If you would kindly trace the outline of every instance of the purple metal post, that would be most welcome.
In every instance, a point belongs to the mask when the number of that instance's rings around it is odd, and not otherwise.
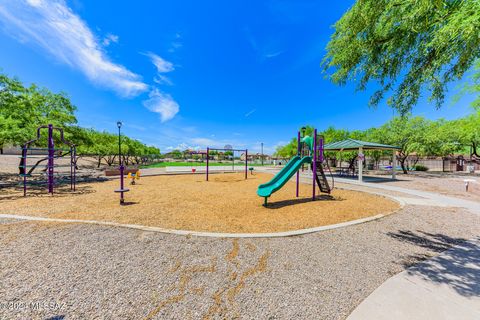
[[[41,148],[36,148],[30,149],[29,146],[37,141],[41,138],[41,133],[43,129],[48,129],[48,145],[47,149],[48,153],[47,161],[47,178],[48,192],[53,195],[54,191],[55,182],[54,177],[55,148],[53,134],[53,130],[58,130],[60,134],[60,141],[65,144],[70,146],[71,158],[71,188],[73,180],[73,189],[75,192],[75,182],[76,168],[74,167],[72,173],[72,166],[75,163],[72,164],[72,159],[75,160],[76,152],[75,145],[69,142],[64,139],[64,134],[63,129],[54,127],[52,124],[37,127],[36,138],[25,143],[22,149],[22,153],[21,162],[19,167],[20,171],[20,175],[23,177],[24,189],[24,196],[26,196],[27,188],[27,178],[29,174],[27,172],[27,158],[28,150],[45,150]]]
[[[297,155],[300,155],[301,151],[301,147],[300,144],[301,143],[300,138],[300,131],[298,131],[297,134]],[[296,178],[296,197],[299,197],[299,172],[297,169]]]
[[[75,161],[73,164],[73,191],[76,191],[77,185],[77,147],[73,147],[73,154],[74,154],[73,158]]]
[[[247,174],[248,170],[247,165],[248,167],[248,149],[246,149],[245,152],[245,179],[247,179]]]
[[[124,169],[122,157],[121,152],[121,140],[120,127],[119,130],[119,151],[120,175],[120,203],[121,205],[124,204]]]
[[[71,191],[73,191],[73,164],[74,156],[73,147],[70,147],[70,153],[71,157],[70,162],[70,177]]]
[[[122,191],[120,193],[120,204],[124,204],[124,169],[123,162],[124,161],[120,160],[120,188]]]
[[[22,155],[21,166],[23,167],[20,172],[23,172],[23,181],[24,185],[23,188],[24,192],[24,196],[26,196],[27,188],[27,184],[26,173],[27,175],[26,166],[27,148],[27,146],[25,145],[22,150]]]
[[[206,166],[206,181],[210,180],[209,179],[209,147],[207,147],[207,153],[206,157],[207,155]]]
[[[312,173],[313,187],[312,200],[315,200],[316,192],[316,174],[317,154],[317,129],[314,130],[313,149],[313,160]]]
[[[54,152],[53,129],[53,125],[49,123],[48,128],[48,187],[49,193],[53,195],[54,185]]]
[[[119,166],[120,180],[120,189],[115,190],[115,192],[120,193],[120,205],[124,205],[124,193],[129,191],[129,189],[125,189],[124,186],[124,171],[125,167],[124,167],[122,159],[121,144],[121,130],[122,122],[118,121],[117,124],[118,130],[118,152],[119,162],[120,168]]]
[[[76,191],[76,160],[77,162],[76,157],[76,148],[74,145],[73,150],[74,157],[73,155],[74,160],[73,169],[73,191]]]
[[[120,168],[119,166],[120,174],[120,189],[118,190],[120,193],[120,205],[124,205],[124,193],[130,190],[124,188],[124,167],[122,158],[121,145],[121,130],[122,122],[118,121],[117,123],[118,131],[118,153]]]

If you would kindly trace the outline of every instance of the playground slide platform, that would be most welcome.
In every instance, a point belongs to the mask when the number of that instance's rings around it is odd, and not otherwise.
[[[258,196],[266,198],[283,187],[288,180],[301,168],[303,164],[308,164],[312,162],[312,157],[308,156],[305,157],[295,156],[283,167],[281,171],[276,174],[272,180],[267,183],[262,184],[258,187],[257,194]]]

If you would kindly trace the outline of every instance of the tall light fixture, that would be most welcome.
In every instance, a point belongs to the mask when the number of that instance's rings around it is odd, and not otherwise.
[[[262,141],[261,146],[261,163],[262,167],[264,165],[264,161],[263,148],[264,143]]]
[[[118,155],[120,167],[119,166],[120,176],[120,189],[114,191],[120,193],[120,205],[124,205],[124,193],[129,191],[129,189],[125,189],[124,186],[124,169],[122,157],[121,146],[121,131],[122,123],[121,121],[117,121],[118,133]]]

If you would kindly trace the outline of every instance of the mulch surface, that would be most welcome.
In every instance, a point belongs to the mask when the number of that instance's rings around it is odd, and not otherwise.
[[[317,201],[311,201],[312,185],[301,184],[300,197],[295,199],[295,184],[292,180],[269,198],[269,207],[262,207],[263,199],[256,195],[257,186],[272,179],[271,175],[258,173],[245,180],[243,174],[212,174],[208,183],[203,175],[170,175],[143,177],[133,186],[126,184],[131,191],[125,194],[126,205],[119,206],[119,195],[113,192],[118,186],[118,180],[85,184],[80,184],[75,193],[60,189],[54,196],[47,195],[45,190],[41,192],[32,192],[24,199],[17,190],[7,190],[0,195],[0,213],[50,217],[57,218],[94,220],[151,226],[181,230],[240,233],[276,232],[301,229],[333,224],[392,212],[400,207],[397,203],[386,198],[362,192],[335,189],[331,195],[317,195]]]

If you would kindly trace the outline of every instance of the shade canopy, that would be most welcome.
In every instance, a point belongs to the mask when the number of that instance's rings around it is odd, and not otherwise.
[[[323,150],[330,151],[346,151],[357,150],[361,148],[364,150],[397,150],[401,149],[400,147],[382,144],[371,142],[362,141],[349,138],[345,140],[331,143],[325,145]]]

